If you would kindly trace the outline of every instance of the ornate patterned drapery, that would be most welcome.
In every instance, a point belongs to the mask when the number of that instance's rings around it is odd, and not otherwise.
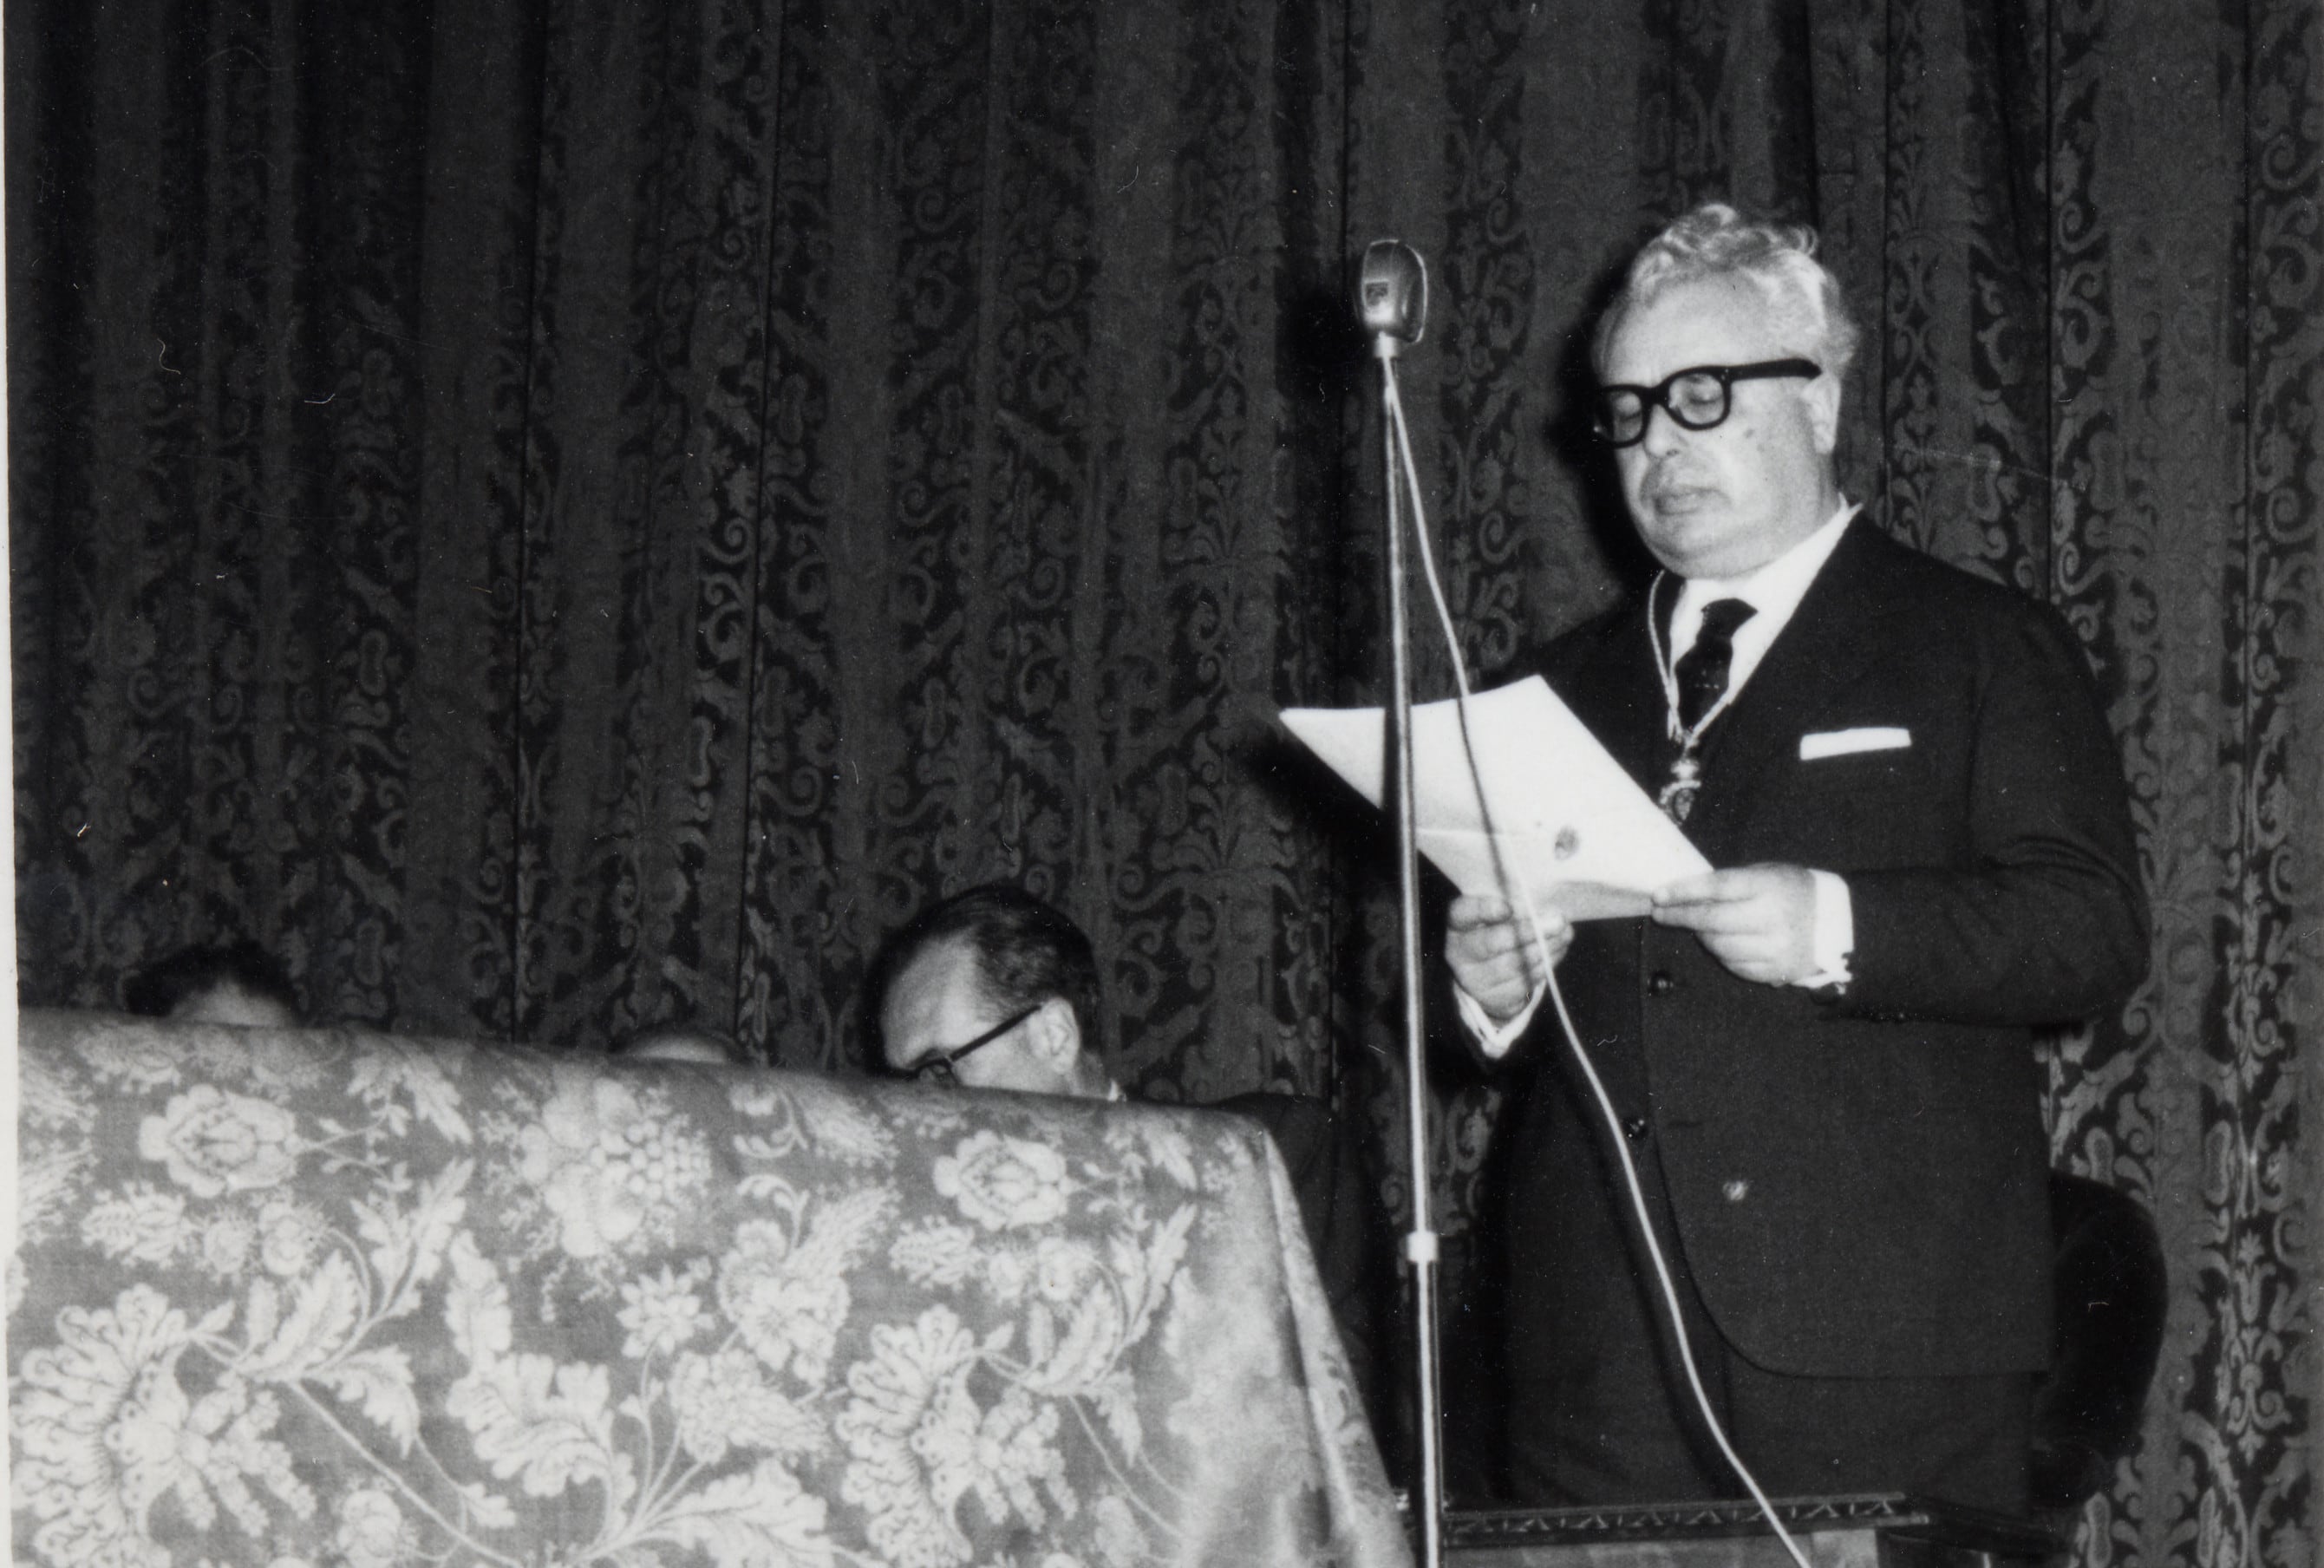
[[[356,1030],[275,1031],[38,1011],[25,1016],[20,1250],[7,1260],[14,1560],[65,1565],[215,1562],[512,1568],[537,1562],[757,1565],[1216,1563],[1397,1568],[1411,1556],[1282,1165],[1259,1125],[1218,1112],[938,1092],[852,1078],[513,1051]]]
[[[2058,1042],[2051,1078],[2060,1159],[2138,1193],[2156,1212],[2173,1272],[2171,1328],[2142,1450],[2089,1518],[2087,1561],[2292,1563],[2312,1557],[2324,1360],[2315,1355],[2318,1065],[2318,646],[2319,16],[2309,0],[1474,0],[1396,8],[1346,0],[456,4],[20,4],[6,10],[11,447],[21,963],[30,1001],[108,1002],[123,973],[182,942],[243,928],[287,955],[316,1015],[422,1032],[576,1046],[644,1020],[696,1015],[816,1065],[859,1057],[851,998],[879,932],[939,890],[1009,874],[1058,899],[1098,938],[1121,1075],[1155,1097],[1205,1099],[1264,1084],[1377,1098],[1396,1010],[1378,849],[1269,734],[1275,706],[1378,695],[1377,557],[1360,352],[1341,324],[1346,258],[1391,232],[1430,257],[1436,318],[1404,373],[1456,614],[1484,679],[1617,593],[1632,558],[1567,415],[1591,302],[1646,226],[1711,195],[1817,222],[1874,329],[1852,407],[1847,478],[1914,541],[2056,601],[2083,633],[2124,744],[2156,909],[2154,976],[2126,1011]],[[1482,1158],[1483,1094],[1448,1099],[1448,1186],[1466,1204]]]

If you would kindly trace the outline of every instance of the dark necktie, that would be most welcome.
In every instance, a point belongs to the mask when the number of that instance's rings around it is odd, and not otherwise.
[[[1740,599],[1720,599],[1705,606],[1699,632],[1693,644],[1675,666],[1680,725],[1691,733],[1725,692],[1729,683],[1734,632],[1756,613],[1755,607]]]

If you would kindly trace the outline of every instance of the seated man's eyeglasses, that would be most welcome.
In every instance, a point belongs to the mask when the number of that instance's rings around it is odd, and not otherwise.
[[[1806,359],[1788,358],[1736,365],[1702,365],[1679,370],[1652,387],[1617,383],[1602,387],[1594,397],[1592,424],[1596,435],[1609,446],[1622,448],[1643,439],[1653,408],[1663,407],[1678,426],[1692,430],[1708,430],[1722,423],[1730,414],[1732,383],[1748,380],[1817,377],[1822,374],[1819,365]]]
[[[959,1084],[955,1064],[1009,1033],[1046,1005],[1046,1000],[1021,1010],[959,1047],[931,1053],[908,1066],[908,1075],[917,1082],[951,1087]]]

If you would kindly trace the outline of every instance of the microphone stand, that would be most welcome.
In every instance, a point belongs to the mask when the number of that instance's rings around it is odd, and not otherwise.
[[[1394,360],[1401,349],[1397,336],[1384,330],[1374,337],[1374,353],[1381,364],[1387,508],[1387,558],[1393,719],[1392,733],[1400,912],[1399,925],[1404,1001],[1412,1222],[1404,1253],[1413,1268],[1419,1484],[1417,1502],[1423,1568],[1438,1568],[1443,1561],[1442,1420],[1437,1320],[1439,1238],[1432,1223],[1432,1181],[1419,927],[1418,871],[1411,720],[1412,700],[1398,431],[1402,415],[1395,383]]]

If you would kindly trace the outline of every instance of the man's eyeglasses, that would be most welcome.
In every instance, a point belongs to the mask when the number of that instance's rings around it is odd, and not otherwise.
[[[956,1085],[959,1081],[954,1065],[1010,1032],[1046,1005],[1046,1001],[1019,1010],[961,1046],[927,1055],[906,1069],[915,1081],[948,1087]]]
[[[1592,406],[1592,429],[1606,445],[1619,448],[1642,440],[1654,407],[1665,408],[1677,426],[1692,430],[1708,430],[1724,422],[1731,410],[1731,385],[1738,382],[1764,379],[1815,378],[1822,374],[1820,366],[1808,359],[1788,358],[1736,365],[1702,365],[1679,370],[1652,387],[1617,383],[1599,390]]]

